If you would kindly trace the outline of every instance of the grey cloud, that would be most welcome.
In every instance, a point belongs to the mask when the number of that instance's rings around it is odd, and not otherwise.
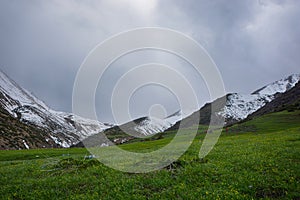
[[[194,38],[205,47],[220,69],[228,92],[241,92],[248,93],[263,85],[287,75],[300,72],[300,59],[299,55],[300,49],[300,2],[296,0],[282,1],[261,0],[231,1],[222,0],[214,1],[200,1],[196,0],[182,1],[176,0],[152,1],[148,0],[82,1],[39,1],[35,0],[29,1],[4,0],[0,1],[0,66],[4,71],[21,85],[31,91],[56,110],[71,111],[73,83],[78,69],[83,60],[90,50],[100,42],[114,34],[133,28],[145,26],[159,26],[174,29],[185,33]],[[171,65],[183,65],[182,70],[199,91],[198,97],[202,104],[209,99],[201,78],[191,76],[188,70],[184,72],[189,67],[177,59],[172,61],[172,57],[161,54],[154,55],[145,53],[123,60],[124,65],[132,65],[153,60],[167,63]],[[112,121],[108,106],[111,80],[107,79],[104,90],[97,95],[97,111],[101,121]],[[134,116],[141,116],[145,111],[143,100],[146,108],[150,106],[152,102],[141,90],[140,95],[136,94],[137,107],[133,112]],[[163,95],[159,101],[163,104],[171,103],[167,107],[168,112],[176,111],[177,105],[167,95]],[[123,71],[116,65],[110,73],[115,74],[114,82]],[[159,89],[155,90],[151,89],[152,92],[164,93]],[[196,86],[198,80],[200,79],[200,85]],[[105,102],[101,107],[100,102]]]

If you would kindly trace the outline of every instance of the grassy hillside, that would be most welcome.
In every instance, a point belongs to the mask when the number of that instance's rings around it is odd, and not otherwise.
[[[1,199],[143,199],[255,199],[259,198],[272,199],[300,199],[300,193],[300,111],[290,112],[284,111],[263,116],[244,123],[233,126],[223,133],[213,151],[203,160],[199,160],[198,155],[200,147],[204,137],[202,133],[206,127],[202,127],[190,148],[181,158],[170,166],[157,171],[145,174],[135,174],[125,173],[108,168],[94,159],[84,158],[89,154],[84,148],[60,149],[25,150],[0,151],[0,189]],[[138,152],[154,150],[170,142],[173,132],[169,132],[161,137],[152,140],[121,145],[125,149]]]

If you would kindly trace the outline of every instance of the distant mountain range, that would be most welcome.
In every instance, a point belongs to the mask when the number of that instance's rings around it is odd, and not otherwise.
[[[215,102],[205,104],[202,108],[192,114],[179,111],[163,119],[147,117],[143,117],[119,126],[86,119],[71,113],[61,112],[53,110],[40,100],[17,84],[1,71],[0,74],[0,149],[18,149],[50,147],[69,147],[78,143],[83,140],[92,140],[99,137],[99,133],[107,135],[114,143],[123,143],[134,137],[143,137],[168,130],[178,129],[180,122],[183,127],[188,127],[194,125],[192,119],[200,115],[200,124],[209,124],[211,114],[210,112],[211,104],[217,105],[217,112],[212,114],[225,118],[227,125],[243,120],[252,115],[259,114],[259,111],[265,113],[268,107],[277,108],[281,104],[288,104],[287,101],[292,98],[295,93],[299,94],[299,86],[300,74],[295,74],[265,86],[248,95],[235,93],[229,94],[214,101]],[[221,101],[224,97],[227,105],[218,107],[218,101]],[[110,141],[104,140],[97,145],[104,146],[110,145]],[[132,136],[124,136],[124,132],[130,132]],[[288,91],[289,98],[285,95]]]
[[[152,135],[158,132],[170,131],[171,130],[176,130],[180,127],[185,128],[200,124],[208,125],[211,120],[211,107],[213,103],[216,112],[212,115],[224,119],[227,126],[246,119],[251,114],[257,111],[280,96],[284,96],[285,92],[292,90],[299,81],[300,79],[300,74],[294,74],[287,77],[269,84],[248,95],[244,94],[232,93],[218,99],[210,103],[206,103],[201,109],[189,115],[182,115],[181,110],[164,119],[151,119],[147,117],[140,118],[122,125],[120,126],[115,126],[106,130],[102,133],[94,135],[91,137],[84,140],[84,143],[93,146],[110,145],[110,141],[114,141],[116,143],[122,143],[126,142],[134,137],[142,137],[145,135]],[[103,135],[107,136],[111,140],[104,139]],[[84,146],[80,142],[77,146]],[[125,133],[131,133],[130,137]],[[227,102],[224,106],[222,102]],[[102,143],[96,142],[97,141],[102,141]],[[195,119],[200,119],[200,123],[199,121]]]
[[[82,147],[88,144],[88,146],[108,146],[112,144],[111,141],[112,141],[116,144],[121,144],[129,141],[134,138],[144,138],[153,135],[157,133],[163,132],[171,127],[181,120],[183,116],[189,116],[181,112],[182,111],[178,111],[163,119],[154,118],[148,117],[142,117],[118,126],[114,126],[105,130],[102,132],[91,136],[87,138],[75,145],[72,146],[77,147]],[[130,132],[130,135],[126,134]]]

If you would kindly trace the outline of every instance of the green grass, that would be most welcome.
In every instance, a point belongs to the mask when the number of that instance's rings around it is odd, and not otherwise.
[[[260,198],[267,199],[300,199],[300,193],[300,111],[293,112],[282,112],[270,114],[229,128],[228,133],[223,133],[214,149],[203,161],[198,158],[199,151],[204,135],[199,133],[188,151],[177,161],[170,166],[160,170],[144,174],[135,174],[120,172],[105,166],[94,159],[86,159],[85,156],[90,154],[84,149],[47,149],[12,151],[0,151],[0,199],[256,199]],[[152,151],[169,143],[173,136],[174,132],[168,132],[162,139],[139,142],[121,145],[123,149],[139,152]],[[201,133],[207,127],[201,127]]]

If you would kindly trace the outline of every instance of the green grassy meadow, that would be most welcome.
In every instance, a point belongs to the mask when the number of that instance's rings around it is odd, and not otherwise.
[[[197,157],[204,137],[203,131],[207,127],[201,126],[198,134],[187,152],[177,161],[165,168],[153,172],[142,174],[127,173],[118,171],[105,166],[95,159],[88,159],[84,157],[90,154],[85,148],[55,149],[43,149],[0,151],[0,199],[261,199],[300,199],[300,111],[289,112],[285,111],[266,115],[246,122],[235,125],[223,132],[217,144],[208,156],[201,160]],[[175,132],[168,132],[158,139],[121,145],[123,149],[139,152],[155,150],[169,143]]]

